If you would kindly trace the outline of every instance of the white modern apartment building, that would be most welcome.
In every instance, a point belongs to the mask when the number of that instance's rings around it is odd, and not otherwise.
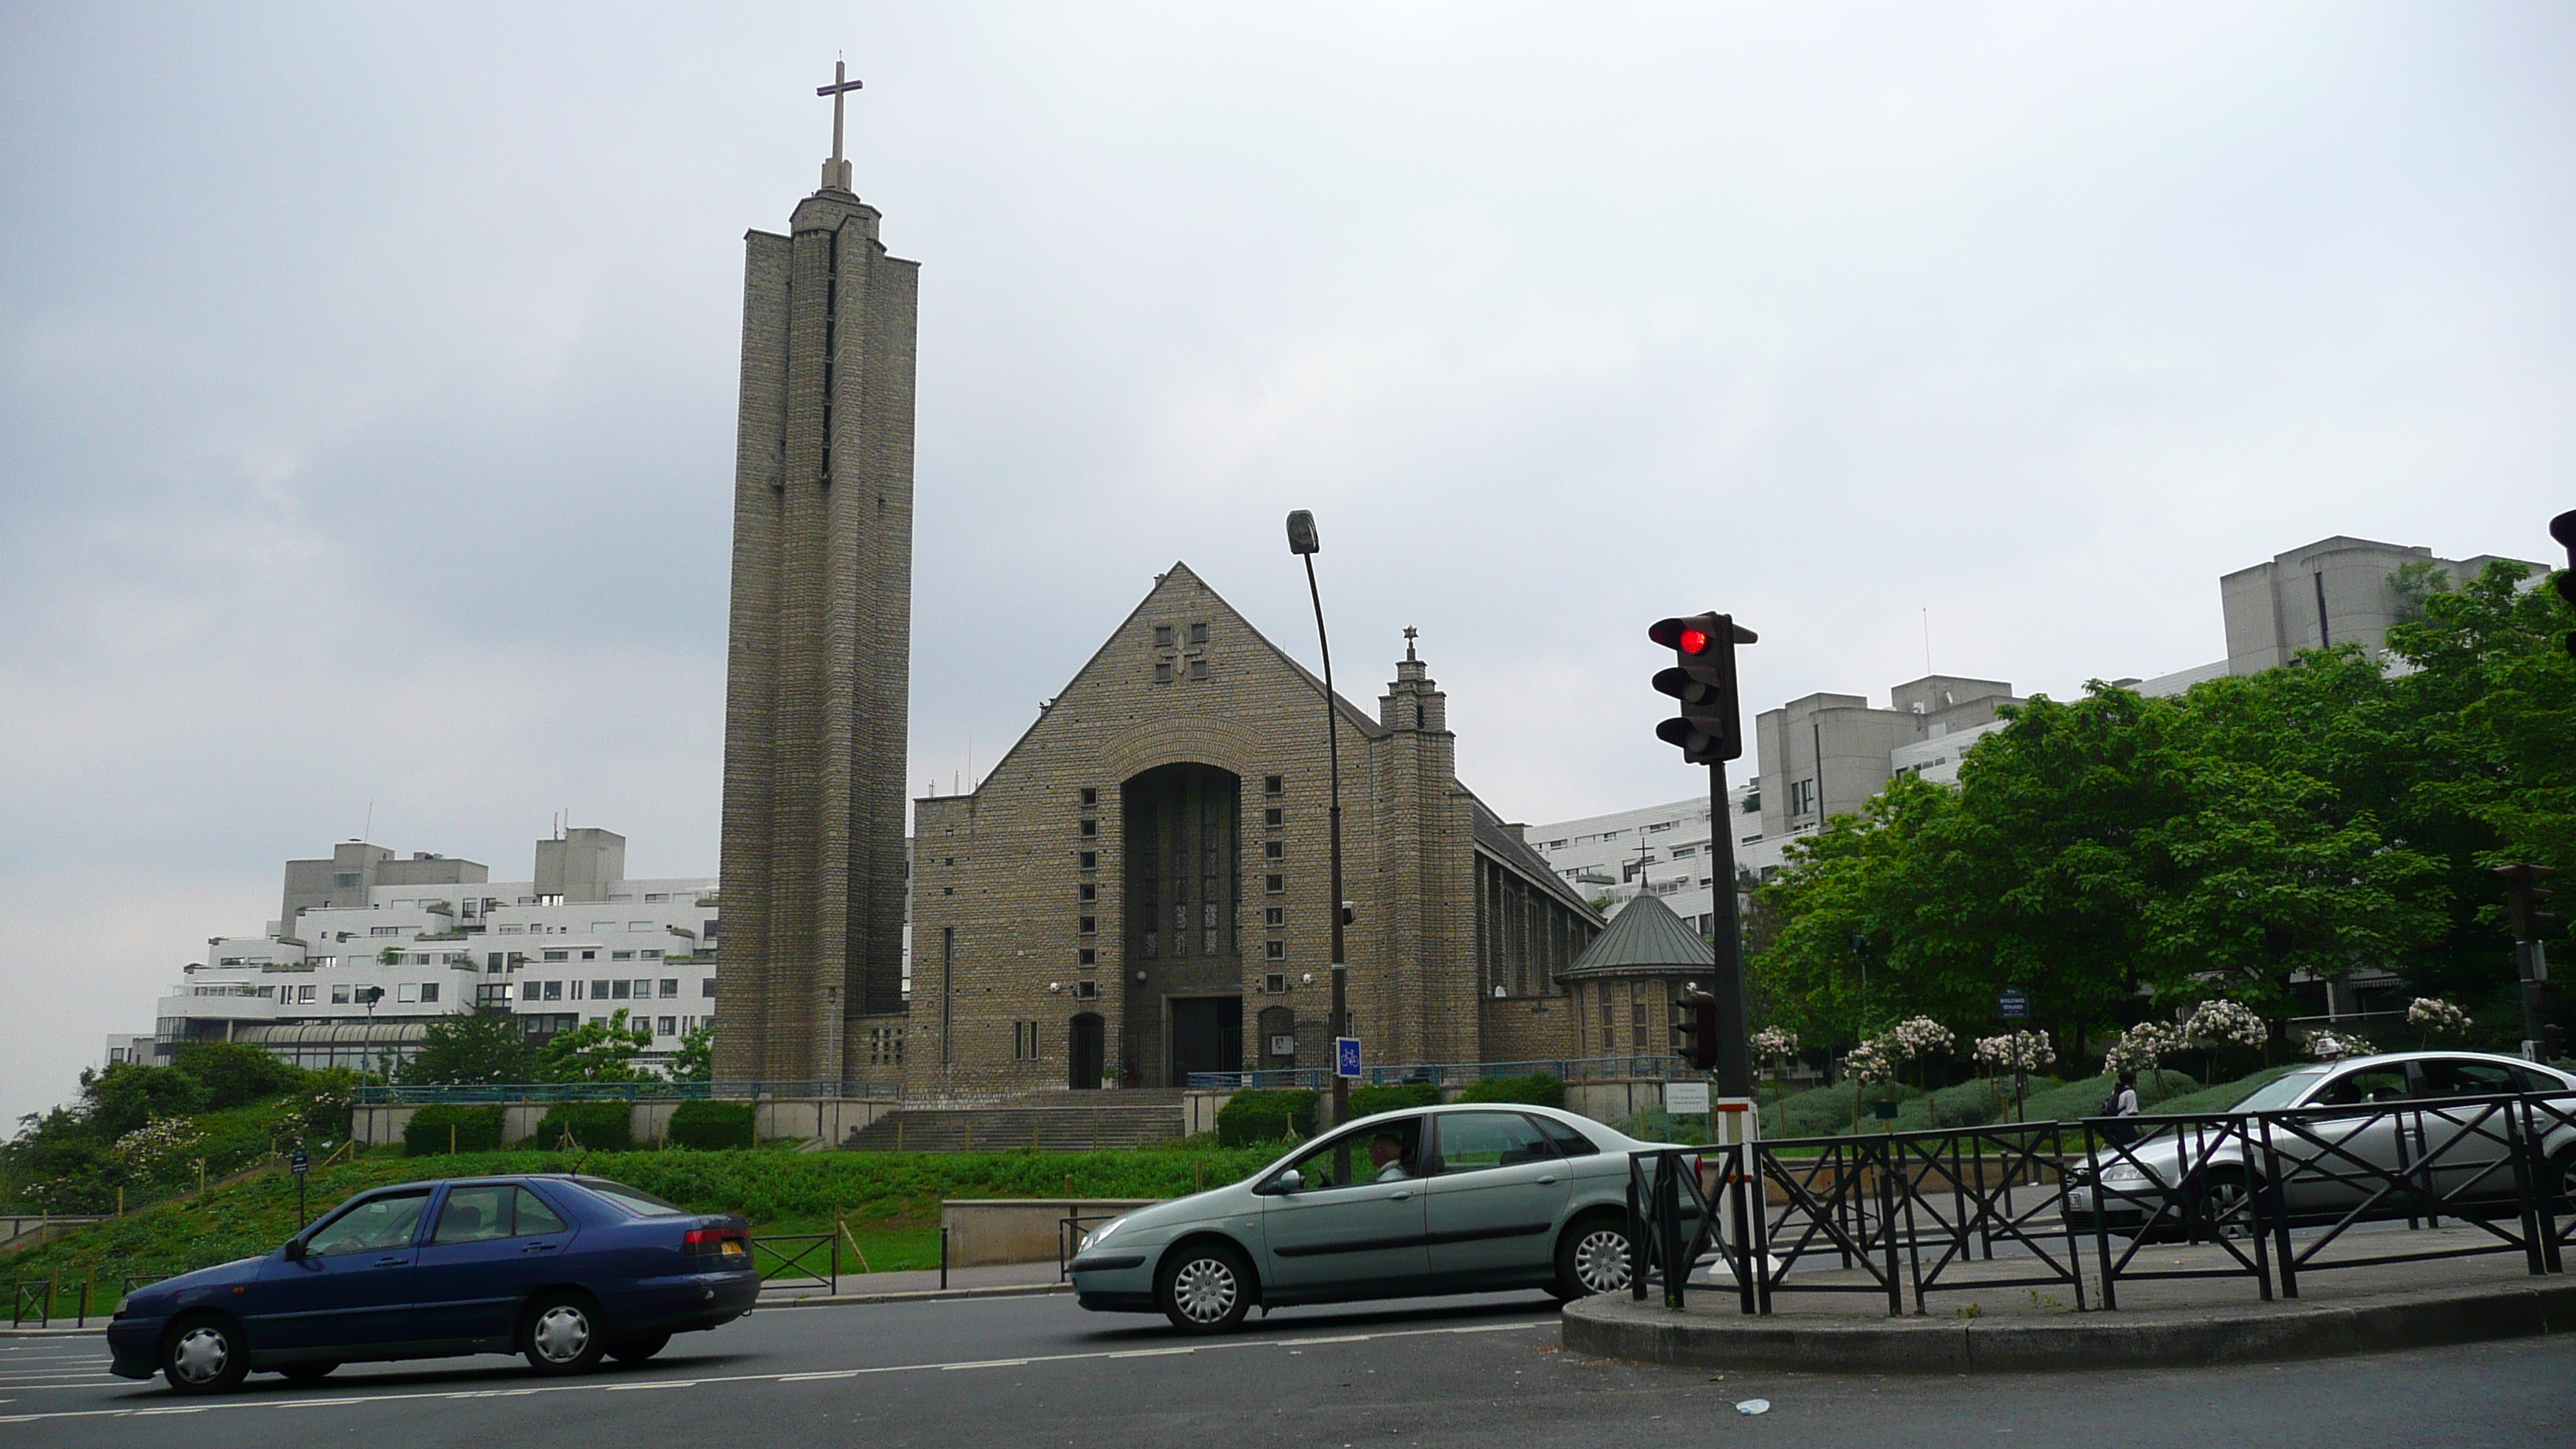
[[[538,843],[532,880],[494,884],[477,862],[422,853],[407,859],[364,841],[343,842],[328,859],[287,862],[281,917],[261,936],[211,938],[206,961],[191,964],[158,1005],[152,1037],[112,1036],[109,1060],[165,1060],[189,1041],[226,1040],[259,1045],[301,1066],[380,1069],[415,1055],[430,1021],[487,1004],[516,1012],[538,1039],[623,1010],[654,1033],[646,1064],[665,1062],[685,1035],[711,1020],[715,1009],[718,915],[712,878],[626,879],[624,837],[602,829],[572,829]]]
[[[1662,805],[1520,828],[1527,843],[1574,889],[1608,917],[1641,894],[1650,892],[1705,936],[1714,929],[1714,882],[1709,797],[1695,796]],[[1765,838],[1760,825],[1759,786],[1749,782],[1729,790],[1730,847],[1740,880],[1747,871],[1757,878],[1779,866],[1781,842]]]

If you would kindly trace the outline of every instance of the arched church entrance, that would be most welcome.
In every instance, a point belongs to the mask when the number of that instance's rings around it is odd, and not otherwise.
[[[1094,1090],[1100,1087],[1104,1064],[1104,1019],[1096,1012],[1082,1012],[1071,1016],[1068,1027],[1068,1087],[1074,1090]]]
[[[1122,955],[1129,968],[1125,978],[1126,1064],[1144,1086],[1183,1086],[1192,1072],[1233,1072],[1243,1070],[1242,964],[1239,938],[1241,779],[1230,771],[1197,763],[1177,763],[1147,770],[1121,784],[1124,860]]]

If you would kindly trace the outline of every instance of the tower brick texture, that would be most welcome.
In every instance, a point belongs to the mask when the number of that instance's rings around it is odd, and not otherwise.
[[[890,256],[879,238],[880,215],[837,181],[799,204],[786,237],[753,230],[746,243],[720,866],[721,921],[715,1071],[720,1080],[842,1080],[852,1020],[900,1010],[911,592],[917,263]]]

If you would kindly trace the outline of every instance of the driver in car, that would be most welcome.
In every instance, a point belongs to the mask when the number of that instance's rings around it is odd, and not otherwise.
[[[1403,1145],[1393,1133],[1379,1133],[1371,1141],[1369,1151],[1372,1163],[1379,1169],[1373,1180],[1377,1182],[1402,1181],[1410,1176],[1403,1163]]]

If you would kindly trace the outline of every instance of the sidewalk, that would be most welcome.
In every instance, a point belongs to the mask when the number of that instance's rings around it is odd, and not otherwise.
[[[1659,1292],[1641,1304],[1624,1294],[1582,1300],[1564,1311],[1564,1346],[1600,1356],[1699,1367],[1764,1367],[1826,1372],[1963,1373],[2282,1360],[2576,1331],[2576,1275],[2529,1276],[2522,1254],[2300,1270],[2298,1298],[2263,1301],[2251,1277],[2119,1282],[2117,1311],[2102,1310],[2097,1260],[2090,1239],[2082,1240],[2086,1311],[2078,1312],[2071,1286],[1999,1286],[1997,1280],[2037,1276],[2038,1263],[2024,1255],[1954,1264],[1919,1316],[1909,1280],[1903,1317],[1887,1317],[1885,1292],[1865,1273],[1810,1259],[1788,1282],[1849,1292],[1775,1292],[1771,1315],[1742,1315],[1731,1275],[1717,1268],[1710,1283],[1694,1281],[1679,1314],[1664,1308]],[[2130,1264],[2133,1271],[2185,1272],[2236,1266],[2217,1246],[2150,1245]],[[2407,1251],[2484,1245],[2494,1239],[2468,1227],[2405,1234]],[[2346,1257],[2368,1256],[2359,1240],[2346,1238]]]
[[[1057,1263],[1051,1262],[952,1268],[947,1275],[948,1287],[942,1290],[938,1270],[841,1274],[836,1288],[818,1281],[764,1288],[759,1307],[763,1309],[1071,1293],[1071,1284],[1059,1281]]]

